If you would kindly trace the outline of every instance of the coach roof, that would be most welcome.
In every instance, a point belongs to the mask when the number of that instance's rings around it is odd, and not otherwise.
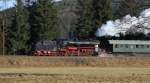
[[[145,45],[146,44],[150,44],[150,40],[109,40],[109,43],[112,44],[140,44]]]

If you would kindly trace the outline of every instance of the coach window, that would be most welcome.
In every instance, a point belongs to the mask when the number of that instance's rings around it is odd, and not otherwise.
[[[150,48],[149,44],[148,46],[147,44],[147,48]]]
[[[128,48],[128,45],[126,43],[125,47]]]
[[[118,48],[118,45],[116,43],[115,48]]]
[[[136,48],[139,48],[139,45],[136,45]]]

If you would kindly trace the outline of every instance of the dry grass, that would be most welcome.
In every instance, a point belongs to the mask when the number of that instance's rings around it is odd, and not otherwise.
[[[84,67],[82,66],[87,67],[145,67],[150,68],[150,57],[114,57],[108,58],[92,57],[42,57],[26,56],[8,56],[2,57],[1,55],[0,60],[0,67]]]
[[[0,83],[149,83],[150,81],[150,68],[105,68],[93,67],[95,68],[89,67],[69,67],[65,68],[0,68]]]
[[[67,75],[69,74],[73,75],[71,74],[75,75],[73,74],[77,75],[81,75],[96,76],[108,76],[112,75],[115,76],[119,76],[123,75],[126,76],[134,74],[143,75],[150,75],[150,68],[108,68],[92,67],[66,67],[64,68],[58,67],[56,68],[0,68],[0,74],[7,73],[15,74],[16,73],[34,74],[43,74],[58,75],[56,74]]]
[[[30,57],[24,56],[0,56],[0,83],[150,83],[150,57],[113,57],[109,58],[91,57],[40,57],[28,56]]]

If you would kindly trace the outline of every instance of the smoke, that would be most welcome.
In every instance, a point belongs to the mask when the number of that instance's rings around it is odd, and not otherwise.
[[[138,32],[143,33],[146,35],[149,33],[150,33],[150,8],[148,9],[147,9],[141,12],[139,17],[137,17],[133,16],[133,17],[130,15],[129,14],[125,16],[121,19],[118,19],[114,21],[112,20],[107,21],[105,25],[104,23],[98,30],[97,29],[96,36],[100,37],[105,36],[114,36],[119,37],[121,33],[122,34],[125,35],[129,33],[133,33],[133,34]]]

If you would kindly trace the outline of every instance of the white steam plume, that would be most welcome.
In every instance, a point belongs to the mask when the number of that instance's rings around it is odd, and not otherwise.
[[[150,33],[150,8],[148,9],[147,9],[142,12],[141,12],[139,17],[138,17],[133,16],[132,18],[130,14],[129,16],[129,14],[122,18],[123,19],[118,19],[114,21],[110,20],[105,23],[107,24],[103,24],[98,30],[97,29],[96,36],[100,37],[105,36],[121,36],[119,35],[120,33],[125,35],[126,34],[129,32],[132,33],[141,32],[145,34],[145,35],[149,33]]]

